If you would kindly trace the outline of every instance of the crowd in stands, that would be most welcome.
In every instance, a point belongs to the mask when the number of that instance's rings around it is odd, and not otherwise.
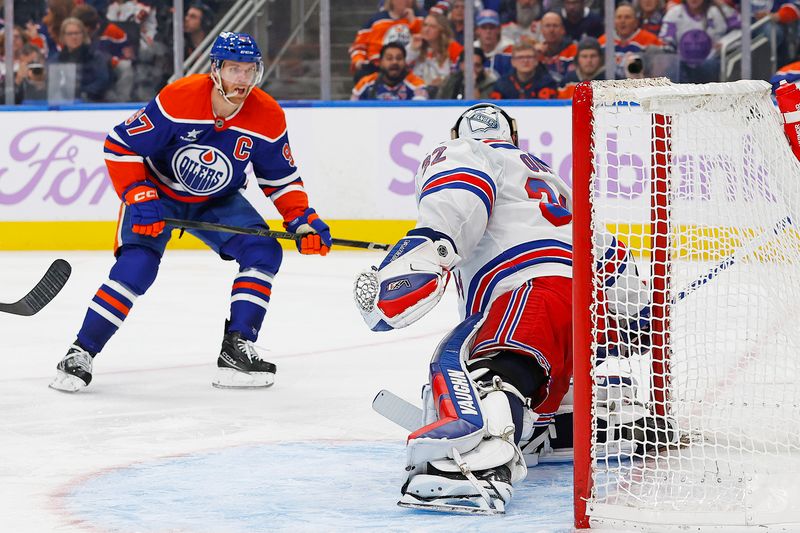
[[[350,99],[536,99],[569,98],[581,80],[665,76],[677,82],[720,82],[720,49],[722,40],[741,27],[739,0],[617,0],[614,15],[614,65],[605,66],[604,0],[466,0],[475,3],[474,43],[464,43],[465,0],[364,0],[375,3],[376,11],[357,33],[349,51],[354,84]],[[15,24],[0,24],[0,28],[13,30],[13,74],[17,103],[122,102],[150,100],[173,74],[173,0],[29,0],[15,3]],[[800,81],[800,57],[796,57],[800,0],[751,0],[753,22],[767,22],[757,31],[776,35],[778,70],[771,82]],[[189,58],[213,29],[219,0],[186,0],[184,12],[184,59]],[[465,45],[474,50],[474,95],[465,95]],[[4,47],[0,46],[0,83],[6,79]]]
[[[31,0],[15,3],[14,37],[13,59],[16,103],[125,102],[150,100],[166,83],[173,72],[172,0]],[[187,1],[184,22],[185,54],[187,58],[214,26],[213,10],[207,3]],[[5,82],[5,59],[0,45],[0,81]],[[4,31],[10,26],[3,21]]]
[[[511,99],[534,99],[571,98],[576,84],[583,80],[636,78],[666,76],[676,82],[697,83],[720,81],[720,50],[724,36],[741,29],[739,0],[649,0],[617,1],[614,14],[614,65],[604,66],[606,41],[602,0],[466,0],[475,2],[475,95],[464,95],[464,0],[384,0],[375,14],[362,26],[349,50],[355,85],[350,99],[469,99],[478,98]],[[767,23],[757,30],[762,33],[776,32],[778,65],[784,65],[772,80],[775,85],[782,79],[800,81],[800,61],[795,62],[797,25],[800,15],[800,0],[752,0],[753,23],[769,16]]]

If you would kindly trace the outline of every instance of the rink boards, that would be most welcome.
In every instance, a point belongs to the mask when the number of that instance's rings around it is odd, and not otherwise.
[[[438,143],[449,138],[449,130],[465,106],[456,102],[450,105],[437,102],[368,103],[328,102],[285,103],[290,143],[312,204],[338,237],[392,243],[412,227],[416,214],[413,177],[419,164]],[[107,131],[131,115],[138,105],[108,108],[0,111],[4,126],[0,132],[0,250],[108,249],[113,242],[119,202],[107,176],[102,147]],[[571,109],[569,102],[503,103],[520,123],[520,143],[569,179],[571,168]],[[251,180],[245,194],[261,211],[274,229],[281,229],[278,214]],[[179,241],[174,238],[172,244],[180,248],[202,248],[198,241],[186,235]]]

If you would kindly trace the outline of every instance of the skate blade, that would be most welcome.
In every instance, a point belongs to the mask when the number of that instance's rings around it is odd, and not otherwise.
[[[60,370],[57,370],[57,377],[49,384],[49,388],[62,392],[74,393],[85,389],[87,385],[84,381],[74,375],[68,374]]]
[[[213,387],[223,389],[249,389],[266,388],[273,385],[275,374],[267,372],[257,372],[247,373],[228,368],[218,368],[216,376],[212,384]]]
[[[396,503],[399,507],[445,513],[491,515],[505,515],[505,506],[502,500],[498,499],[493,499],[493,509],[481,496],[473,497],[457,497],[427,501],[417,499],[410,495],[406,494]]]

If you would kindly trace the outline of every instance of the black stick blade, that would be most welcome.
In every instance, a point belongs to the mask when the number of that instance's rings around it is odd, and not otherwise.
[[[17,302],[8,304],[4,304],[0,303],[0,311],[23,316],[30,316],[35,314],[48,304],[59,293],[66,283],[71,273],[71,265],[66,261],[62,259],[57,259],[51,265],[43,277],[31,291],[27,295]]]

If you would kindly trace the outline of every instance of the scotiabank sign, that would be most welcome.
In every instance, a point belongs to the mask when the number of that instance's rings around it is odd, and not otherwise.
[[[464,108],[456,106],[389,107],[290,107],[286,109],[292,152],[300,169],[313,206],[329,219],[416,219],[413,177],[418,165],[438,143],[449,138],[449,129]],[[4,126],[0,131],[0,221],[116,220],[119,201],[108,178],[103,158],[103,144],[107,131],[136,111],[132,108],[119,110],[77,111],[25,111],[0,113]],[[506,109],[517,119],[520,130],[520,145],[537,156],[569,180],[571,171],[571,108],[567,106],[543,107],[509,104]],[[278,217],[252,180],[246,194],[268,218]]]

